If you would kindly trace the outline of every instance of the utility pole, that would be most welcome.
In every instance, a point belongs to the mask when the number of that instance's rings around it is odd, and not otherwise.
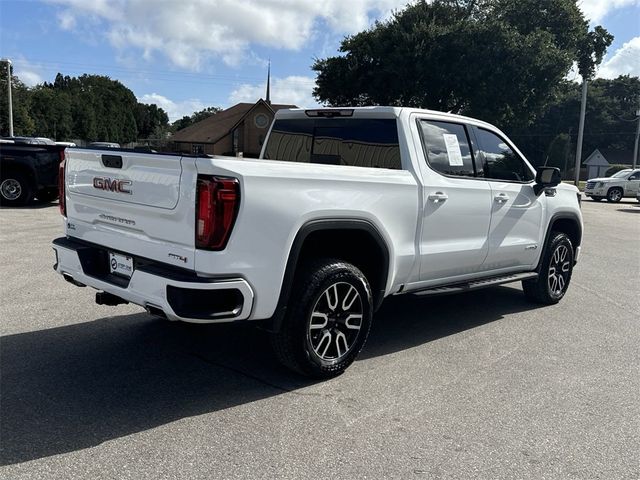
[[[568,137],[565,145],[564,158],[563,179],[567,179],[567,174],[569,154],[570,152],[571,141],[572,131],[572,127],[569,128]]]
[[[581,106],[577,143],[575,165],[575,176],[574,183],[577,188],[579,186],[579,182],[581,162],[582,148],[584,129],[586,107],[587,93],[587,79],[583,77]]]
[[[635,137],[633,156],[632,163],[633,164],[632,168],[634,169],[637,167],[638,159],[638,151],[640,132],[640,97],[639,95],[638,100],[639,107],[636,111],[637,118],[638,116],[637,123],[637,127]]]
[[[12,97],[12,78],[11,69],[12,63],[10,59],[7,58],[0,60],[0,62],[7,62],[7,81],[8,89],[7,87],[8,103],[9,130],[9,136],[12,137],[14,136],[13,125]]]

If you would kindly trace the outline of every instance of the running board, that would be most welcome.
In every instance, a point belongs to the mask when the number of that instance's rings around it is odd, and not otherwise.
[[[418,296],[426,296],[443,295],[459,293],[500,285],[513,282],[537,278],[538,274],[535,272],[520,273],[493,277],[492,277],[461,283],[452,284],[433,287],[408,293]]]

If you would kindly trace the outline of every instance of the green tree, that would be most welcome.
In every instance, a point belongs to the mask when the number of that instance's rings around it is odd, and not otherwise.
[[[172,126],[175,132],[176,131],[183,129],[193,124],[203,120],[221,111],[222,109],[218,107],[208,107],[204,109],[196,112],[195,112],[189,116],[184,116],[180,119],[173,122]]]
[[[620,76],[615,79],[597,79],[590,82],[588,93],[583,151],[583,159],[592,153],[594,149],[601,148],[632,151],[634,140],[635,112],[638,107],[638,96],[640,96],[640,77]],[[507,132],[533,164],[547,164],[563,168],[568,156],[570,168],[574,155],[577,137],[577,124],[580,108],[581,85],[573,82],[562,81],[548,109],[536,118],[532,124],[526,127],[508,129]],[[565,149],[557,144],[559,138],[565,138]]]
[[[376,23],[371,29],[343,39],[340,50],[343,55],[316,60],[312,68],[318,73],[314,95],[321,102],[331,105],[370,105],[379,104],[412,106],[472,115],[507,128],[528,125],[547,109],[573,62],[588,57],[597,65],[606,49],[608,32],[600,27],[589,33],[588,24],[574,0],[436,0],[432,3],[421,0],[392,16],[389,21]],[[590,63],[583,60],[586,69]]]
[[[138,138],[149,138],[154,136],[157,132],[167,128],[169,119],[167,113],[161,108],[154,104],[148,104],[138,103],[136,108],[135,119],[138,130]]]
[[[73,131],[73,121],[72,112],[69,95],[64,92],[58,92],[49,85],[42,85],[34,87],[31,91],[31,104],[30,108],[35,126],[35,131],[38,135],[52,138],[58,140],[68,140],[72,139]]]
[[[31,92],[18,77],[12,74],[12,99],[13,117],[14,135],[18,136],[23,135],[33,135],[35,132],[35,124],[30,114],[31,102]],[[0,66],[0,135],[5,136],[9,136],[8,99],[6,94],[7,90],[7,64],[3,62]]]

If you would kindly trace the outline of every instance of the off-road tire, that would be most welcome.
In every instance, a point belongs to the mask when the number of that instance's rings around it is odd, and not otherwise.
[[[278,360],[285,366],[305,376],[324,379],[339,375],[352,364],[366,342],[371,326],[373,309],[371,288],[364,274],[354,266],[338,259],[321,259],[302,266],[294,279],[295,285],[292,291],[283,323],[277,332],[271,334],[272,347]],[[319,352],[327,354],[327,347],[325,343],[314,344],[320,336],[329,335],[329,346],[338,353],[334,359],[326,360]],[[349,321],[351,317],[357,317],[361,314],[360,325],[352,341],[348,344],[345,335],[349,336],[353,335],[358,319]],[[348,345],[344,354],[340,356],[339,336],[342,330],[343,345]],[[330,310],[331,296],[335,296],[334,309]],[[319,313],[323,304],[327,314]],[[339,292],[347,292],[341,301]],[[317,325],[325,321],[324,328]],[[347,302],[356,297],[351,304]]]
[[[558,303],[565,295],[571,279],[574,262],[574,249],[570,239],[565,233],[552,231],[544,251],[539,270],[538,278],[523,281],[522,285],[525,296],[534,302],[549,305]],[[555,279],[550,278],[553,274]]]

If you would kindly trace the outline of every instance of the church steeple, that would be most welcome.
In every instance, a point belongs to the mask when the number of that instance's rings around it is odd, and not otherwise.
[[[268,72],[266,90],[266,102],[267,104],[271,105],[270,94],[270,67],[271,63],[269,59],[268,68]]]

